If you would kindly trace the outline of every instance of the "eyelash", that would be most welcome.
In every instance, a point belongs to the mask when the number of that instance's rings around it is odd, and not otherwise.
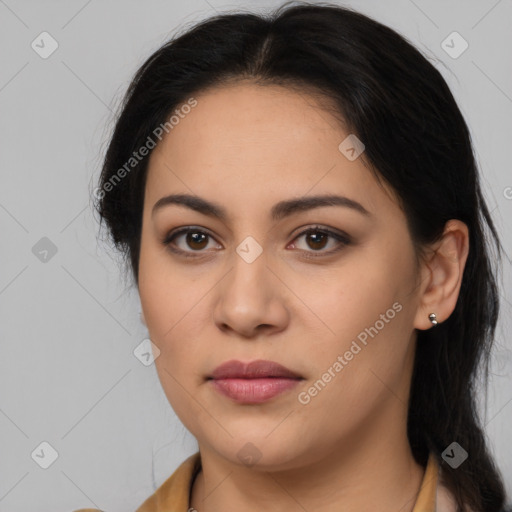
[[[339,234],[327,228],[319,226],[313,226],[315,227],[310,227],[298,234],[292,241],[293,242],[302,236],[314,233],[320,233],[333,238],[341,244],[334,249],[327,251],[306,251],[302,250],[304,257],[312,259],[333,255],[352,243],[351,239],[346,235]],[[193,251],[192,253],[175,248],[171,244],[178,236],[192,232],[193,233],[202,233],[214,239],[212,235],[202,229],[192,227],[189,227],[169,232],[161,243],[172,252],[181,256],[192,258],[197,258],[202,256],[202,254],[196,254],[204,251]],[[314,254],[316,252],[319,254]]]

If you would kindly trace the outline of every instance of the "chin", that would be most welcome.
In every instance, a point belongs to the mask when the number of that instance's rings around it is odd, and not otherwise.
[[[289,438],[285,440],[277,436],[272,441],[267,437],[268,431],[258,436],[251,437],[246,435],[230,439],[226,446],[215,448],[219,455],[233,463],[258,471],[279,471],[292,469],[297,466],[298,461],[301,457],[301,453],[294,452],[300,445],[299,441],[294,441]]]

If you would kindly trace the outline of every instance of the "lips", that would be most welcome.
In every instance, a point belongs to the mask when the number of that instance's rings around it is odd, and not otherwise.
[[[222,364],[215,369],[209,377],[211,379],[248,379],[271,378],[303,379],[300,375],[277,363],[266,360],[257,360],[246,363],[235,360],[231,360]]]
[[[216,368],[208,379],[215,390],[224,396],[240,404],[260,404],[295,387],[303,378],[298,374],[275,362],[263,360],[258,360],[247,363],[231,360]]]

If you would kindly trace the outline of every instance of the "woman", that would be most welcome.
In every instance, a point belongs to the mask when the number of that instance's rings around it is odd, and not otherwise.
[[[467,126],[442,75],[401,35],[361,14],[333,5],[285,5],[272,15],[228,14],[207,19],[163,46],[144,63],[131,83],[108,149],[96,195],[98,212],[129,263],[151,339],[159,378],[170,404],[198,442],[198,449],[137,511],[295,510],[464,511],[504,511],[505,488],[488,448],[476,410],[474,382],[479,369],[485,373],[498,313],[498,294],[484,229],[500,252],[500,243],[482,193]]]

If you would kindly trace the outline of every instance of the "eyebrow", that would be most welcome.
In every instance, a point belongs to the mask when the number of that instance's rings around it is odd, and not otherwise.
[[[274,205],[271,210],[270,216],[273,221],[278,221],[295,213],[310,210],[316,208],[330,206],[338,206],[350,208],[358,212],[367,217],[372,217],[372,214],[356,201],[344,196],[334,195],[317,195],[282,201]],[[217,218],[225,222],[229,218],[226,209],[220,205],[202,198],[198,196],[186,194],[172,194],[163,197],[158,200],[153,207],[151,216],[154,216],[155,212],[169,205],[178,205],[187,207],[204,215]]]

